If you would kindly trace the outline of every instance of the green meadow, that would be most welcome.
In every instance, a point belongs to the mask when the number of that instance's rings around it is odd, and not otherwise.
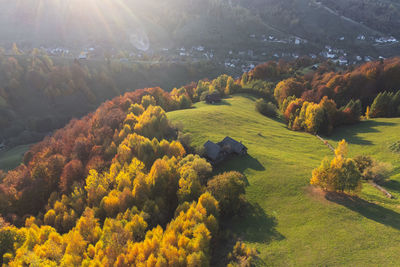
[[[246,197],[250,204],[241,216],[230,221],[228,226],[232,229],[234,235],[259,251],[259,259],[256,263],[260,266],[333,266],[337,265],[360,266],[396,266],[400,261],[399,245],[400,237],[400,154],[394,154],[389,149],[390,144],[400,139],[400,119],[384,119],[364,121],[354,126],[338,128],[332,136],[325,138],[335,147],[337,140],[346,139],[349,143],[349,156],[364,154],[392,164],[394,168],[391,180],[383,186],[397,198],[392,200],[388,199],[379,191],[365,183],[359,197],[341,196],[324,193],[309,186],[312,169],[317,168],[324,157],[333,157],[332,153],[322,142],[312,135],[288,130],[283,122],[265,117],[255,111],[255,98],[245,95],[239,95],[225,100],[219,105],[196,104],[193,109],[176,111],[168,113],[169,120],[182,125],[184,132],[191,134],[193,146],[200,147],[208,140],[217,142],[228,135],[248,146],[248,156],[233,158],[218,167],[215,172],[235,170],[245,173],[249,184],[246,191]]]

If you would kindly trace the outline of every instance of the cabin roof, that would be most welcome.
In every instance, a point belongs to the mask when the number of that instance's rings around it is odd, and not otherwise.
[[[204,147],[206,151],[206,155],[212,160],[216,160],[218,157],[221,150],[221,147],[218,145],[210,141],[207,141],[204,145]]]
[[[231,147],[232,151],[236,152],[234,153],[239,153],[245,149],[248,149],[240,142],[239,142],[228,136],[224,138],[219,144],[221,147],[226,146],[226,145]]]
[[[215,92],[206,96],[206,100],[220,100],[222,99],[220,95],[221,94],[219,94]]]

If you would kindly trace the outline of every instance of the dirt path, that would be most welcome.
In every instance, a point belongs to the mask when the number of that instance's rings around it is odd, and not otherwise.
[[[374,182],[372,181],[369,182],[369,183],[380,191],[384,194],[389,198],[392,199],[394,198],[393,195],[392,195],[385,189]]]
[[[318,135],[315,136],[322,141],[333,153],[335,151],[334,147],[330,144],[328,143],[330,142],[328,142]]]

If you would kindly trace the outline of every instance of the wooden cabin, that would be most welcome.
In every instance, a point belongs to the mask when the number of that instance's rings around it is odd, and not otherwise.
[[[215,143],[209,140],[204,144],[205,154],[206,158],[214,165],[219,163],[234,155],[238,155],[240,156],[247,155],[247,147],[242,144],[242,143],[237,141],[230,137],[225,137],[221,142]]]
[[[223,100],[222,99],[219,93],[213,93],[211,94],[206,96],[205,99],[205,100],[207,104],[212,104],[219,103]]]

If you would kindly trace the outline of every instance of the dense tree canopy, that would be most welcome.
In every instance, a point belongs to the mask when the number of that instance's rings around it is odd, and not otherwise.
[[[36,264],[50,266],[115,266],[209,266],[212,253],[212,241],[219,235],[219,218],[233,216],[238,212],[244,200],[245,186],[244,177],[238,172],[226,173],[211,178],[212,167],[206,160],[197,155],[188,154],[178,139],[178,131],[169,123],[164,110],[172,110],[180,107],[178,99],[182,96],[188,97],[190,102],[196,98],[196,87],[188,86],[169,94],[158,88],[151,88],[128,93],[105,103],[94,112],[80,120],[73,120],[65,127],[35,146],[25,155],[23,164],[5,174],[1,174],[0,195],[0,258],[3,263],[15,266]],[[211,83],[222,89],[232,82],[230,77],[222,77]],[[3,216],[10,224],[4,222]]]
[[[335,127],[345,124],[352,124],[358,122],[361,116],[365,112],[367,118],[378,117],[394,117],[400,115],[400,81],[398,77],[400,73],[400,57],[376,62],[370,62],[345,72],[335,72],[323,67],[314,72],[301,76],[292,77],[278,83],[274,90],[274,96],[287,122],[290,129],[299,130],[304,130],[308,132],[330,134]]]

